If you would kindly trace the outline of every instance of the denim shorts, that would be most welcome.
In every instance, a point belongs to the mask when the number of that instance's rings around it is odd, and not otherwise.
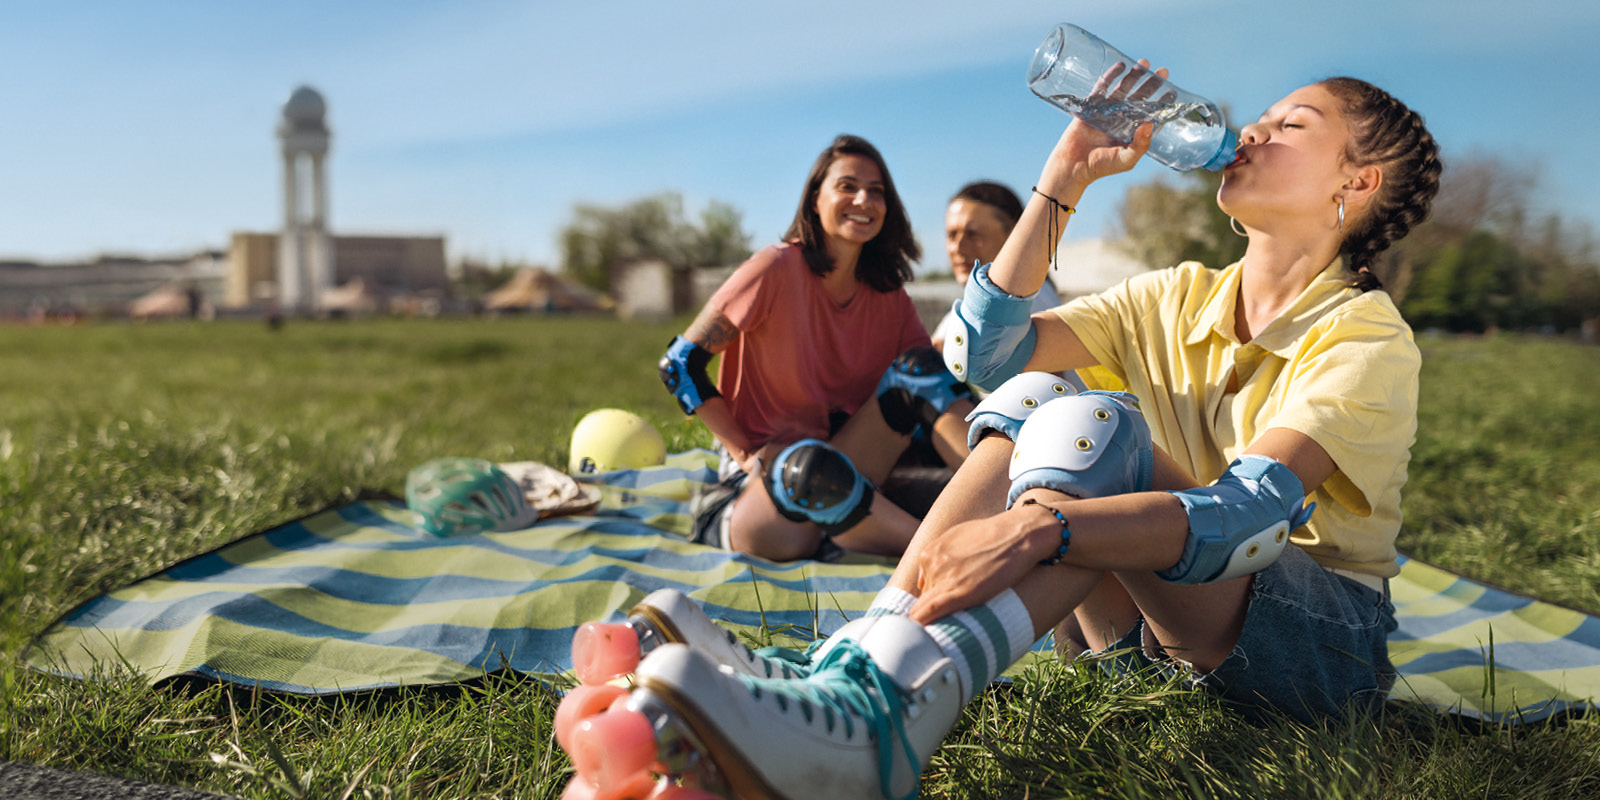
[[[1387,637],[1397,626],[1387,590],[1380,592],[1322,568],[1299,547],[1289,546],[1275,563],[1255,576],[1242,633],[1231,654],[1211,673],[1190,673],[1186,680],[1220,696],[1250,717],[1259,719],[1261,709],[1274,709],[1307,723],[1353,711],[1370,713],[1381,707],[1397,676],[1388,656]],[[1171,671],[1186,668],[1174,659],[1151,659],[1154,641],[1147,643],[1143,619],[1107,651],[1120,651],[1111,659],[1120,667],[1140,668],[1154,665]]]

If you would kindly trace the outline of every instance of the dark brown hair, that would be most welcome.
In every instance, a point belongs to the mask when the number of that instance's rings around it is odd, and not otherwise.
[[[995,209],[1008,227],[1014,227],[1023,212],[1023,206],[1020,200],[1012,190],[1004,185],[993,181],[977,181],[968,184],[960,189],[951,199],[951,203],[957,200],[966,200],[981,203]]]
[[[804,258],[812,273],[820,277],[828,274],[835,268],[826,250],[825,232],[816,211],[816,202],[827,171],[834,161],[847,154],[868,158],[876,164],[883,179],[885,210],[882,230],[864,246],[855,268],[855,279],[877,291],[887,292],[899,289],[913,276],[911,264],[920,258],[920,249],[913,236],[908,216],[896,190],[884,159],[874,146],[860,136],[839,135],[818,157],[811,168],[799,206],[784,239],[800,243]]]
[[[1438,145],[1426,128],[1422,117],[1388,93],[1360,79],[1339,76],[1320,82],[1342,102],[1342,112],[1351,125],[1352,137],[1345,154],[1346,161],[1359,165],[1379,165],[1384,177],[1368,211],[1358,219],[1346,221],[1346,233],[1339,249],[1354,277],[1351,285],[1364,291],[1383,286],[1370,270],[1378,254],[1406,235],[1427,217],[1439,188],[1443,167]]]

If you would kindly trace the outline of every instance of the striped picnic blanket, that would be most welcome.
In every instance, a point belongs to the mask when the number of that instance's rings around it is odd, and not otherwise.
[[[687,502],[696,489],[715,480],[715,456],[701,449],[674,455],[664,467],[602,475],[602,506],[588,515],[553,518],[519,531],[443,539],[427,536],[403,503],[392,499],[364,500],[334,508],[246,537],[72,609],[37,637],[24,654],[30,667],[84,679],[130,668],[152,683],[179,676],[201,676],[291,693],[318,694],[462,681],[503,669],[549,676],[570,671],[569,646],[576,627],[587,620],[621,619],[621,612],[658,587],[677,587],[703,602],[713,617],[754,637],[771,630],[803,642],[836,629],[866,608],[891,571],[883,560],[777,563],[691,544],[679,535],[688,529]],[[1406,560],[1391,587],[1401,627],[1391,638],[1391,654],[1402,675],[1392,695],[1475,718],[1522,723],[1592,706],[1600,692],[1600,618],[1492,588],[1415,560]],[[1042,642],[1035,657],[1049,657]]]

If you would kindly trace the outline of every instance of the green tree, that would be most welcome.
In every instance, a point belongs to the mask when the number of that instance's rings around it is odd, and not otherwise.
[[[1600,310],[1600,274],[1591,226],[1567,222],[1555,213],[1541,215],[1533,210],[1531,199],[1539,195],[1536,170],[1492,154],[1472,153],[1449,159],[1431,219],[1397,246],[1381,274],[1412,326],[1476,332],[1491,326],[1518,329],[1571,329]]]
[[[685,220],[681,195],[671,192],[644,198],[616,209],[580,203],[574,210],[574,220],[564,227],[560,236],[564,271],[582,283],[599,291],[609,291],[613,268],[620,264],[644,258],[659,259],[675,269],[720,266],[741,261],[750,254],[749,235],[743,231],[741,214],[731,206],[713,200],[702,212],[700,227]]]
[[[1569,223],[1556,214],[1540,215],[1531,208],[1539,186],[1537,171],[1525,164],[1509,162],[1493,154],[1470,153],[1450,159],[1430,219],[1382,254],[1373,267],[1413,327],[1465,331],[1540,328],[1571,329],[1600,311],[1600,273],[1593,230],[1589,225]],[[1129,187],[1118,209],[1122,248],[1141,263],[1157,269],[1191,259],[1218,268],[1241,258],[1247,240],[1234,234],[1215,201],[1222,174],[1198,171],[1175,177],[1168,176]]]
[[[1159,179],[1130,187],[1118,207],[1119,246],[1137,261],[1153,268],[1162,268],[1193,259],[1214,268],[1234,262],[1243,255],[1246,240],[1232,232],[1228,218],[1216,205],[1216,195],[1222,179],[1221,173],[1200,170],[1182,174],[1175,186],[1170,179]]]
[[[1529,270],[1528,261],[1509,240],[1489,230],[1477,229],[1458,241],[1447,243],[1433,251],[1420,265],[1399,309],[1414,328],[1439,328],[1454,331],[1480,331],[1493,327],[1519,327],[1522,310],[1517,302],[1519,275]]]

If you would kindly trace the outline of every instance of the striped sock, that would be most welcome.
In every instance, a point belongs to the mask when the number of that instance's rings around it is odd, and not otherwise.
[[[1014,591],[1007,589],[985,604],[944,617],[924,628],[937,643],[944,654],[952,659],[960,676],[963,701],[971,700],[977,691],[996,678],[1030,649],[1034,641],[1031,616]]]
[[[863,616],[868,617],[890,614],[907,615],[917,599],[914,595],[894,587],[887,586],[877,594]]]

